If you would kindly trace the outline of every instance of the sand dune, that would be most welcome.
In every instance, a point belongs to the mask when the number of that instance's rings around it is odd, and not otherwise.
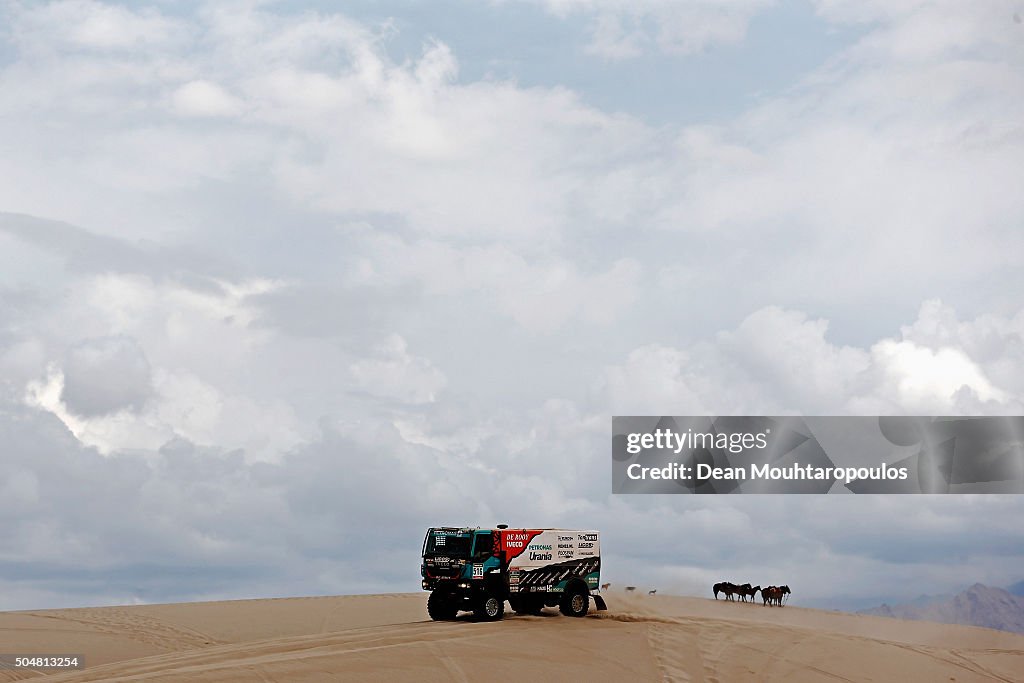
[[[85,653],[86,669],[55,674],[0,670],[0,681],[30,679],[37,681],[353,681],[590,680],[727,682],[732,681],[894,681],[1024,681],[1024,636],[983,629],[787,607],[775,608],[697,598],[627,595],[613,591],[606,594],[610,609],[581,619],[564,618],[555,611],[538,617],[510,616],[498,623],[476,623],[470,618],[439,624],[426,619],[424,594],[383,595],[241,601],[0,613],[0,641],[4,652]]]

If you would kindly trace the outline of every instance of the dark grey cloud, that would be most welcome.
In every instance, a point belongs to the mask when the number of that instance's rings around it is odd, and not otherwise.
[[[590,472],[604,467],[606,457],[576,439],[550,440],[546,458],[517,452],[498,441],[487,442],[476,458],[454,458],[439,449],[409,443],[385,423],[351,436],[324,422],[319,436],[276,463],[246,463],[242,453],[210,450],[177,438],[151,454],[115,453],[104,457],[80,444],[54,415],[8,402],[0,413],[3,491],[0,513],[0,540],[6,548],[0,582],[25,594],[62,596],[52,604],[90,603],[100,595],[152,601],[369,590],[417,590],[417,556],[423,531],[428,525],[507,522],[527,526],[552,522],[602,528],[607,555],[606,572],[610,580],[654,583],[677,590],[701,593],[706,581],[717,576],[782,577],[800,586],[807,598],[827,599],[843,563],[858,567],[859,577],[846,577],[843,590],[853,595],[880,595],[873,583],[886,576],[886,586],[909,586],[922,578],[944,586],[966,575],[964,567],[994,566],[990,578],[1004,580],[1024,556],[1014,519],[1024,512],[1017,497],[989,497],[983,505],[952,496],[928,499],[926,513],[957,520],[950,531],[914,522],[923,505],[887,499],[883,510],[869,497],[737,498],[611,497],[602,478]],[[38,553],[41,533],[52,553]],[[900,514],[906,523],[891,523]]]
[[[141,347],[134,338],[123,336],[85,339],[69,349],[62,368],[64,379],[62,399],[73,413],[88,417],[101,415],[122,410],[139,410],[153,393],[150,365]]]

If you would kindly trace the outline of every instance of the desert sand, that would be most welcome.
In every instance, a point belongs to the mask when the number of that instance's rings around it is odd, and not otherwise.
[[[426,594],[406,594],[255,600],[0,613],[0,653],[84,653],[85,669],[61,673],[0,670],[0,681],[245,681],[268,682],[348,681],[673,681],[1024,681],[1024,636],[984,629],[806,609],[793,606],[778,608],[689,597],[630,595],[613,590],[605,592],[610,610],[574,620],[549,609],[542,617],[509,615],[501,622],[477,623],[468,614],[453,622],[429,622],[425,612]]]

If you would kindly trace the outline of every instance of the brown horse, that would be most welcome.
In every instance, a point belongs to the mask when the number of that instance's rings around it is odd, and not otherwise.
[[[773,604],[781,606],[783,605],[783,597],[786,595],[791,594],[791,591],[787,584],[780,587],[770,586],[761,590],[763,600],[765,605]]]
[[[752,587],[750,587],[750,584],[746,584],[740,587],[739,589],[744,598],[749,598],[752,603],[757,593],[762,590],[760,585]]]

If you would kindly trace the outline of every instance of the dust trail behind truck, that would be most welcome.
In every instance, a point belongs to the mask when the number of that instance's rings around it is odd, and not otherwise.
[[[599,593],[600,577],[600,533],[594,530],[550,529],[510,529],[504,524],[494,529],[459,527],[439,527],[428,529],[423,546],[421,572],[423,589],[431,592],[428,602],[428,612],[433,620],[452,620],[461,611],[472,611],[480,620],[497,620],[503,618],[506,600],[518,614],[537,614],[545,607],[558,607],[566,616],[581,617],[587,615],[591,597],[600,611],[607,608]]]

